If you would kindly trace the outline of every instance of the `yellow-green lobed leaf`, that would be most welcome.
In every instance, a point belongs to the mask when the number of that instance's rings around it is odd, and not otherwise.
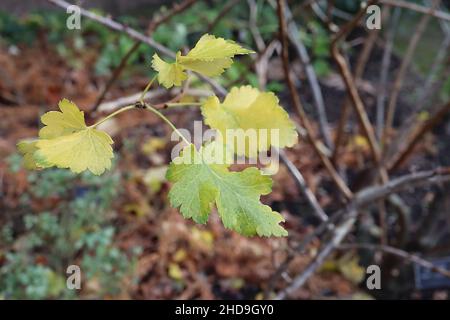
[[[180,160],[184,158],[194,159],[196,153],[202,157],[208,147],[214,146],[215,142],[198,152],[193,145],[186,146],[179,158],[174,160],[170,165],[167,174],[168,180],[174,183],[169,193],[169,199],[173,207],[178,207],[185,218],[190,218],[199,223],[206,223],[213,205],[215,204],[225,227],[247,236],[257,235],[262,236],[287,236],[287,231],[279,224],[284,221],[283,217],[268,206],[260,203],[260,196],[270,193],[272,182],[270,177],[262,175],[257,168],[248,168],[241,172],[229,172],[227,164],[211,164],[206,161],[207,157],[203,158],[204,162],[194,163],[184,163]]]
[[[46,168],[55,166],[61,168],[68,168],[77,174],[87,169],[97,175],[102,174],[106,169],[110,169],[113,156],[113,151],[111,145],[113,142],[110,136],[104,132],[91,127],[87,127],[84,118],[84,113],[72,102],[66,99],[62,99],[59,104],[60,111],[51,111],[44,114],[40,120],[46,125],[39,131],[39,140],[29,143],[25,142],[21,142],[17,145],[19,150],[24,156],[25,166],[31,168]]]
[[[23,155],[23,163],[25,168],[29,170],[33,170],[38,168],[38,167],[35,160],[34,159],[33,155],[37,148],[36,143],[37,145],[37,140],[24,140],[17,143],[17,146],[19,153]]]
[[[176,61],[172,63],[168,63],[161,59],[155,54],[152,61],[152,66],[158,73],[158,81],[167,88],[174,86],[179,86],[188,77],[184,70],[190,70],[206,76],[217,76],[224,72],[224,70],[230,67],[233,62],[232,58],[236,55],[240,55],[252,53],[254,52],[244,48],[232,41],[221,38],[217,38],[213,35],[205,34],[199,40],[193,49],[184,57],[179,51],[177,54]]]
[[[294,123],[289,119],[289,115],[279,104],[278,98],[272,92],[261,92],[257,89],[250,86],[243,86],[238,88],[234,87],[226,97],[222,104],[216,96],[208,98],[203,104],[201,110],[206,124],[220,132],[226,144],[233,143],[227,140],[227,130],[256,130],[257,143],[250,149],[250,135],[245,137],[245,151],[243,148],[235,147],[236,154],[256,157],[258,151],[265,151],[269,149],[271,145],[281,148],[293,146],[297,141],[298,136]],[[272,129],[278,130],[278,134],[279,138],[272,139],[271,132]],[[267,134],[265,135],[261,129],[267,129]]]
[[[152,66],[158,73],[158,82],[162,84],[165,88],[170,88],[175,85],[176,86],[181,86],[182,82],[187,79],[187,75],[182,66],[176,61],[173,63],[168,63],[163,60],[156,54],[153,55]]]

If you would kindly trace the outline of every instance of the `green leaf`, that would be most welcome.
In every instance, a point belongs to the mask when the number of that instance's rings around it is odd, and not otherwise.
[[[268,206],[260,203],[260,196],[270,193],[272,181],[270,177],[262,175],[258,169],[253,167],[245,169],[241,172],[229,172],[227,164],[221,164],[219,160],[214,163],[214,157],[222,147],[216,143],[212,143],[197,151],[192,144],[186,147],[178,158],[170,164],[167,174],[168,180],[174,183],[169,193],[169,199],[173,207],[178,207],[185,218],[191,218],[198,223],[206,223],[213,205],[215,204],[225,227],[247,236],[257,235],[262,236],[287,236],[287,231],[279,223],[284,221],[283,217]],[[223,156],[218,158],[223,161]]]

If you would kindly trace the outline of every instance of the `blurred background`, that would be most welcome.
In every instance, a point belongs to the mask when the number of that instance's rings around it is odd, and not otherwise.
[[[88,299],[92,298],[147,299],[260,299],[281,289],[310,262],[321,245],[321,240],[315,239],[304,253],[296,256],[285,273],[269,286],[270,280],[292,247],[320,223],[285,166],[274,176],[273,192],[262,200],[286,218],[287,238],[246,238],[224,228],[215,212],[204,226],[185,219],[168,204],[167,195],[169,188],[165,173],[174,143],[170,141],[171,130],[155,116],[134,111],[121,114],[104,128],[114,137],[115,161],[111,170],[100,176],[85,173],[77,175],[65,170],[26,171],[15,145],[19,140],[37,136],[41,114],[57,108],[58,101],[64,97],[74,101],[86,114],[88,124],[97,116],[93,111],[106,110],[121,98],[139,94],[153,75],[150,58],[156,51],[144,43],[139,45],[125,33],[116,31],[82,16],[80,31],[66,28],[67,12],[47,1],[22,1],[2,0],[0,4],[0,299]],[[380,106],[386,106],[400,81],[392,127],[387,138],[401,144],[411,129],[429,120],[450,97],[450,1],[391,1],[427,9],[433,5],[442,15],[438,17],[403,6],[382,4],[382,28],[378,31],[368,31],[363,18],[342,42],[341,50],[356,75],[358,89],[375,128]],[[81,6],[151,36],[157,42],[174,51],[190,49],[204,32],[232,39],[257,52],[254,56],[241,57],[216,81],[226,88],[247,84],[276,93],[294,121],[300,123],[292,105],[280,58],[279,25],[275,1],[255,0],[206,1],[97,0],[75,2]],[[317,95],[313,92],[306,66],[310,66],[317,77],[331,139],[335,141],[347,94],[346,87],[331,53],[331,43],[336,31],[353,19],[360,7],[360,0],[297,1],[286,1],[297,31],[289,34],[290,70],[317,139],[324,139],[317,107]],[[379,259],[372,249],[337,250],[292,298],[300,299],[365,298],[447,299],[450,283],[441,277],[431,286],[418,285],[421,274],[403,259],[386,255]],[[448,183],[400,192],[395,203],[387,203],[386,237],[389,244],[431,259],[450,257],[450,201]],[[357,191],[367,185],[373,165],[368,142],[361,132],[355,114],[351,112],[343,124],[340,145],[333,162],[352,190]],[[421,135],[411,154],[393,169],[392,175],[450,165],[450,127],[447,113],[442,113],[437,122]],[[322,207],[331,213],[342,205],[334,184],[306,139],[302,137],[296,146],[286,151],[288,157],[301,172]],[[366,208],[348,238],[349,242],[379,243],[378,206]],[[192,129],[194,120],[202,120],[198,108],[172,109],[167,114],[178,127]],[[376,262],[381,264],[383,272],[382,290],[370,291],[365,287],[366,267]],[[66,285],[66,267],[72,264],[80,265],[83,277],[81,290],[67,290]],[[170,100],[174,93],[155,88],[154,102]],[[213,90],[208,84],[193,78],[190,86],[203,92]],[[100,102],[99,97],[121,64],[120,72]],[[304,47],[310,63],[298,55],[299,45]],[[361,52],[367,52],[366,62],[361,62]],[[178,12],[172,12],[177,6],[186,5]],[[398,80],[402,68],[405,74]]]

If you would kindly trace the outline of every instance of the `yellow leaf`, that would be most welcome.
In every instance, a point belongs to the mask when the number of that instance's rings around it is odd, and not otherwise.
[[[176,262],[181,262],[186,259],[187,255],[187,251],[181,248],[174,253],[173,260]]]
[[[76,104],[66,99],[62,99],[58,104],[61,112],[57,111],[51,111],[44,114],[41,118],[41,122],[46,126],[42,128],[39,132],[39,137],[46,139],[55,138],[65,134],[69,134],[76,131],[86,128],[86,125],[84,119],[84,113],[77,108]]]
[[[25,140],[21,141],[17,144],[18,150],[23,156],[23,160],[24,166],[26,169],[33,170],[38,168],[36,162],[33,157],[34,152],[37,150],[36,144],[37,140]]]
[[[175,85],[176,86],[181,86],[182,82],[187,79],[187,75],[184,71],[183,67],[176,61],[173,63],[168,63],[163,60],[155,53],[153,56],[152,66],[158,73],[158,82],[162,84],[165,88],[170,88]],[[179,53],[176,55],[179,56]]]
[[[144,181],[146,185],[150,188],[151,192],[156,193],[160,191],[163,183],[166,179],[167,166],[160,166],[162,167],[151,168],[147,170],[143,178]]]
[[[250,86],[243,86],[239,88],[233,88],[222,104],[216,96],[207,99],[202,106],[202,112],[206,124],[220,132],[225,144],[231,144],[234,142],[226,140],[234,139],[235,154],[253,157],[257,156],[257,151],[265,151],[269,149],[271,145],[277,147],[289,147],[294,145],[297,141],[297,134],[294,123],[289,119],[289,115],[279,104],[278,98],[272,92],[262,92]],[[227,130],[237,130],[241,129],[245,132],[234,131],[235,136],[227,136]],[[240,145],[236,142],[242,136]],[[229,134],[234,132],[228,131]]]
[[[165,139],[156,137],[153,137],[149,139],[142,145],[141,149],[144,154],[149,155],[150,155],[157,151],[162,149],[165,147],[167,143]]]
[[[206,76],[216,76],[221,74],[226,69],[230,67],[233,61],[232,58],[236,55],[240,55],[252,53],[254,52],[244,48],[232,41],[221,38],[217,38],[213,35],[205,34],[199,40],[195,46],[186,56],[182,56],[179,51],[176,56],[176,61],[172,63],[168,63],[163,60],[156,54],[153,57],[152,66],[158,73],[158,81],[167,88],[180,85],[187,77],[185,70],[189,70],[194,71]]]
[[[39,134],[40,138],[36,143],[37,150],[34,152],[33,157],[39,167],[48,167],[55,166],[61,168],[68,168],[77,173],[88,170],[97,175],[102,174],[105,170],[111,168],[111,160],[113,154],[111,145],[113,142],[110,136],[104,132],[86,126],[83,113],[74,103],[64,99],[59,104],[60,111],[51,111],[43,115],[41,119],[46,126],[40,130]]]
[[[363,136],[359,135],[356,135],[353,140],[354,145],[359,148],[363,149],[367,149],[369,148],[369,144],[367,139]]]
[[[179,280],[178,281],[183,279],[183,274],[181,269],[178,264],[174,263],[170,263],[168,268],[168,272],[169,276],[170,277],[175,280]]]
[[[232,58],[236,55],[240,55],[253,53],[253,51],[243,48],[241,46],[230,40],[226,40],[222,38],[217,38],[213,35],[205,34],[199,40],[193,49],[185,56],[181,56],[178,58],[178,62],[187,69],[197,72],[206,76],[216,76],[221,74],[225,69],[230,67],[233,61]]]
[[[38,165],[49,166],[56,166],[59,168],[68,168],[75,173],[79,173],[85,170],[89,170],[96,175],[102,174],[106,169],[110,169],[111,165],[111,159],[113,155],[111,144],[113,143],[112,139],[104,132],[91,128],[87,128],[80,131],[67,135],[52,139],[43,139],[37,142],[37,146],[39,150],[35,152],[35,158]]]
[[[346,260],[345,256],[338,262],[338,266],[339,270],[344,276],[346,278],[353,283],[356,284],[360,283],[364,278],[365,274],[365,269],[359,265],[358,258],[356,257],[351,258]]]

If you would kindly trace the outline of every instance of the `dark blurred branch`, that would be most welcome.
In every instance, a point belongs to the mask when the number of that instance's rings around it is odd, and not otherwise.
[[[98,97],[92,109],[91,110],[92,112],[96,112],[100,104],[102,103],[108,92],[119,77],[126,65],[130,57],[137,51],[140,46],[142,42],[140,41],[136,41],[133,45],[122,58],[119,65],[115,68],[112,75]]]
[[[387,5],[399,7],[411,10],[425,14],[433,16],[437,18],[445,20],[450,21],[450,14],[437,10],[418,5],[415,3],[406,1],[396,0],[380,0],[380,2]]]
[[[363,249],[371,250],[376,251],[380,251],[391,254],[404,259],[411,263],[415,263],[434,272],[439,273],[446,277],[450,277],[450,271],[435,265],[432,263],[416,255],[407,252],[398,248],[393,247],[385,245],[377,245],[366,243],[357,243],[355,244],[345,244],[339,245],[337,249],[340,250]]]
[[[401,8],[395,8],[392,15],[391,21],[386,33],[386,41],[383,55],[381,68],[380,75],[380,79],[378,87],[379,92],[377,96],[376,115],[376,131],[378,139],[382,139],[384,125],[385,113],[385,103],[387,95],[387,84],[389,75],[389,71],[395,34],[399,20],[401,12]]]
[[[286,20],[290,22],[287,25],[287,32],[290,42],[293,44],[304,67],[309,84],[312,90],[313,98],[315,103],[319,121],[319,125],[320,131],[325,143],[328,148],[333,148],[333,143],[330,134],[323,96],[318,80],[306,48],[301,39],[299,31],[288,6],[285,7],[285,14]]]
[[[266,46],[262,37],[259,31],[257,23],[257,15],[258,17],[257,6],[255,0],[247,0],[247,1],[249,8],[250,13],[249,18],[249,28],[251,32],[255,42],[257,48],[259,52],[261,52],[265,50]]]
[[[223,18],[227,15],[240,0],[230,0],[229,2],[224,5],[222,9],[215,18],[208,26],[207,31],[207,33],[211,33],[220,21]]]
[[[428,97],[433,96],[433,92],[432,88],[438,77],[437,76],[442,65],[445,65],[445,59],[448,58],[450,46],[450,23],[440,20],[439,20],[442,30],[444,34],[444,38],[438,51],[436,55],[433,63],[424,85],[419,95],[418,102],[416,107],[423,105],[428,98]],[[426,1],[426,3],[430,4],[430,1]]]
[[[356,15],[351,21],[342,27],[333,39],[331,47],[332,56],[338,65],[340,73],[343,79],[350,97],[361,127],[368,142],[371,152],[374,161],[380,174],[380,176],[384,182],[388,179],[387,175],[384,169],[380,167],[381,159],[381,151],[375,136],[375,134],[366,112],[364,104],[357,90],[355,80],[352,75],[350,69],[346,60],[340,51],[339,46],[340,41],[356,26],[361,18],[365,15],[367,7],[378,2],[376,0],[372,0],[367,3]]]
[[[375,44],[379,34],[379,30],[371,30],[369,34],[364,43],[363,47],[356,63],[354,75],[355,81],[358,82],[362,77],[364,73],[365,67]],[[342,142],[344,135],[345,127],[347,122],[352,101],[347,94],[343,105],[341,108],[341,113],[337,129],[335,141],[335,147],[333,151],[332,161],[336,164],[339,154],[339,148]]]
[[[393,193],[406,189],[421,186],[436,184],[450,181],[450,168],[438,168],[438,169],[409,174],[392,180],[385,184],[380,186],[375,186],[367,188],[355,194],[354,198],[346,207],[343,214],[345,217],[344,221],[331,230],[331,240],[325,243],[312,262],[307,266],[303,272],[295,277],[290,284],[277,295],[275,299],[284,299],[288,297],[301,287],[313,275],[316,270],[322,266],[328,256],[336,249],[351,230],[358,216],[360,209],[378,200],[383,199]],[[321,224],[325,225],[329,223],[328,221]]]
[[[321,151],[316,140],[314,138],[313,129],[305,112],[299,96],[291,78],[289,63],[286,23],[285,14],[285,0],[277,0],[277,10],[279,19],[280,39],[282,46],[282,59],[285,78],[290,92],[291,98],[298,116],[299,116],[300,120],[308,133],[309,140],[314,150],[319,157],[328,172],[337,186],[344,196],[348,199],[352,198],[352,193],[329,160]]]
[[[418,44],[427,26],[430,19],[430,15],[429,14],[422,16],[417,26],[409,43],[406,51],[403,57],[401,65],[393,85],[393,88],[388,104],[385,127],[383,138],[383,144],[385,147],[387,138],[393,125],[395,113],[396,110],[398,97],[403,83],[404,78],[411,62]],[[433,11],[439,4],[441,0],[434,0],[432,4]]]
[[[80,7],[80,11],[81,15],[97,22],[113,30],[125,33],[130,37],[134,39],[144,43],[148,45],[160,53],[170,58],[175,59],[176,54],[166,47],[153,40],[152,38],[145,35],[130,27],[120,23],[108,17],[101,16],[90,11]],[[200,78],[212,86],[217,93],[221,95],[225,95],[227,91],[219,84],[214,80],[199,74],[197,74]],[[53,4],[66,10],[72,4],[62,0],[46,0]]]
[[[387,164],[387,169],[390,171],[397,169],[411,153],[418,142],[423,138],[426,133],[432,129],[442,121],[450,112],[450,102],[448,102],[440,107],[431,115],[429,119],[425,121],[414,127],[413,132],[409,137],[407,142],[403,141],[397,146],[399,149],[389,161]]]
[[[185,0],[179,3],[175,3],[171,9],[164,14],[162,15],[156,16],[150,23],[148,29],[147,34],[151,35],[158,27],[164,23],[168,22],[174,16],[183,12],[189,8],[199,0]]]
[[[320,205],[317,199],[314,194],[309,188],[306,184],[303,176],[298,169],[294,166],[292,162],[286,161],[287,156],[283,150],[278,151],[281,159],[285,162],[288,169],[291,174],[295,177],[295,181],[308,202],[313,209],[316,216],[322,221],[327,221],[328,217]]]
[[[92,110],[94,113],[98,108],[98,107],[104,99],[107,93],[115,82],[119,77],[126,65],[131,56],[137,51],[141,44],[141,41],[137,40],[134,44],[127,52],[123,57],[120,62],[117,68],[114,70],[112,75],[103,89],[101,93],[97,99]],[[164,15],[158,16],[150,22],[147,34],[151,35],[160,25],[170,20],[173,16],[182,12],[187,9],[198,0],[186,0],[182,2],[174,4],[173,8]]]

